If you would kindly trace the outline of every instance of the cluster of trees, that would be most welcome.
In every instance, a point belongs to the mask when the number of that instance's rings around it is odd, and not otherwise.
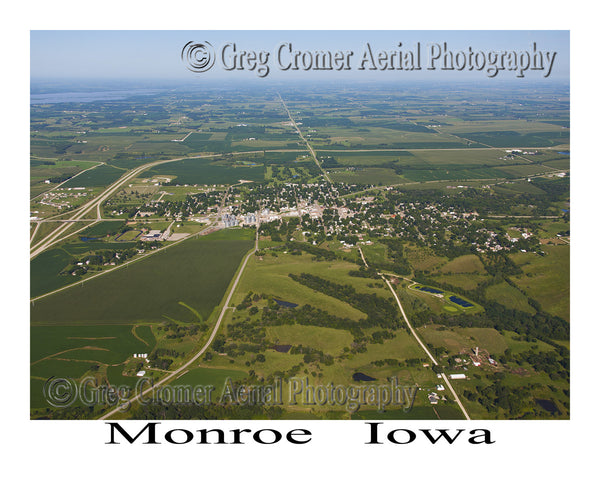
[[[70,420],[93,419],[98,414],[94,410],[94,406],[71,406],[71,407],[51,409],[47,408],[42,411],[36,411],[32,413],[32,418],[35,414],[36,419],[44,420],[46,419],[61,420]]]
[[[208,329],[208,326],[205,324],[200,324],[180,325],[173,323],[169,323],[161,327],[167,332],[166,339],[175,339],[182,338],[186,336],[192,336],[197,335],[200,331],[204,331]]]
[[[505,373],[496,373],[492,384],[487,386],[476,385],[475,391],[466,388],[463,394],[466,399],[473,402],[477,402],[484,406],[488,412],[497,412],[499,408],[507,411],[513,419],[521,415],[525,409],[529,409],[532,405],[530,397],[530,386],[514,387],[510,387],[502,383]]]
[[[383,344],[384,340],[387,339],[391,339],[395,337],[394,333],[387,330],[380,330],[373,332],[370,339],[370,343],[374,343]]]
[[[336,260],[337,256],[335,252],[325,249],[316,246],[306,242],[287,242],[285,248],[292,253],[299,251],[303,251],[308,253],[314,256],[316,261],[331,261]]]
[[[569,372],[569,357],[560,355],[555,351],[542,352],[532,349],[515,356],[515,360],[519,362],[525,361],[531,365],[537,372],[544,372],[548,374],[552,380],[556,380],[561,379],[568,380],[570,375]]]
[[[90,269],[95,270],[99,269],[98,267],[108,263],[112,263],[118,265],[137,254],[137,251],[134,247],[129,249],[119,250],[99,250],[92,253],[88,254],[81,258],[74,258],[69,265],[60,272],[60,275],[72,275],[81,276],[87,273]],[[80,263],[83,265],[78,265]]]
[[[372,364],[379,367],[386,365],[394,367],[400,366],[400,362],[396,359],[395,359],[385,358],[387,359],[383,359],[372,361],[371,364]]]
[[[180,217],[184,219],[194,214],[207,212],[210,207],[214,207],[220,202],[222,195],[221,191],[209,191],[186,196],[185,200],[175,201],[168,201],[149,203],[144,204],[144,211],[151,211],[160,216]]]
[[[246,309],[251,306],[253,301],[253,297],[257,297],[256,300],[258,300],[258,295],[255,295],[250,291],[245,297],[240,304],[237,305],[236,309],[239,311]]]
[[[260,342],[254,343],[236,342],[228,341],[225,335],[219,333],[212,344],[212,350],[218,353],[225,354],[231,357],[235,357],[243,355],[247,352],[258,353],[266,349],[266,344],[264,344],[261,337]],[[238,334],[236,336],[240,337],[240,329],[237,329]],[[228,334],[231,332],[228,328]],[[231,327],[235,329],[237,327]]]
[[[335,283],[314,275],[303,273],[299,275],[288,274],[293,280],[315,290],[338,299],[349,304],[355,308],[367,314],[367,319],[361,320],[360,325],[363,327],[379,326],[395,330],[400,328],[400,322],[398,316],[398,311],[396,305],[388,299],[380,297],[375,294],[367,294],[359,293],[350,285],[344,285]]]
[[[61,183],[69,179],[74,175],[72,174],[65,173],[65,174],[60,175],[49,178],[50,183]]]
[[[367,268],[363,267],[365,266],[360,266],[359,270],[352,270],[347,273],[351,276],[366,278],[378,279],[379,277],[376,267],[370,266]]]
[[[148,361],[149,359],[151,367],[158,368],[164,370],[168,370],[173,362],[173,358],[176,358],[180,356],[185,356],[185,354],[177,351],[173,349],[157,348],[148,356]]]
[[[260,228],[260,235],[270,236],[273,241],[283,241],[295,233],[295,231],[300,222],[300,217],[291,217],[289,221],[282,220],[275,222],[261,223]]]
[[[399,275],[407,275],[411,273],[411,268],[408,261],[404,255],[403,242],[397,238],[383,238],[378,241],[387,246],[387,256],[390,258],[391,262],[379,263],[373,263],[372,266],[377,269],[391,271]]]
[[[501,275],[506,279],[509,275],[517,275],[522,273],[522,269],[512,261],[506,253],[502,252],[494,252],[484,256],[479,256],[487,272],[493,277]]]
[[[235,341],[247,341],[259,344],[263,344],[266,349],[266,333],[264,327],[257,322],[247,319],[234,322],[227,325],[227,334],[229,338]]]
[[[315,348],[308,346],[299,345],[293,346],[290,350],[290,354],[303,354],[303,364],[317,363],[321,363],[325,365],[332,365],[334,362],[334,358],[332,355],[326,354],[322,351]]]
[[[307,304],[300,307],[292,308],[288,309],[264,308],[262,314],[261,323],[266,326],[273,325],[297,324],[318,326],[352,331],[356,330],[360,330],[360,324],[348,318],[343,318],[332,315],[325,311]]]
[[[232,405],[210,404],[203,405],[197,404],[188,404],[176,403],[168,405],[164,404],[159,401],[150,401],[142,405],[137,405],[132,411],[131,418],[135,420],[151,420],[162,419],[166,420],[189,419],[214,420],[230,419],[234,420],[253,419],[279,419],[283,415],[284,411],[280,406],[259,405],[249,404]]]

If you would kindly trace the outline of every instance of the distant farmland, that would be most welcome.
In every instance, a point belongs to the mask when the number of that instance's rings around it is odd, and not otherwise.
[[[232,184],[237,183],[240,179],[260,182],[264,180],[264,165],[245,167],[237,167],[212,164],[210,160],[202,159],[187,159],[180,161],[156,166],[143,173],[141,177],[150,177],[158,175],[175,175],[177,178],[171,183],[183,185],[186,184],[190,185],[199,184],[205,185],[216,184]]]
[[[243,256],[252,246],[253,230],[227,230],[187,241],[112,273],[87,282],[82,287],[76,286],[35,302],[31,309],[31,325],[67,324],[72,325],[115,324],[164,321],[171,318],[177,321],[191,321],[197,318],[187,309],[178,303],[183,302],[199,312],[203,319],[207,319],[221,300]]]
[[[87,187],[105,186],[114,182],[125,173],[125,171],[109,165],[101,165],[81,174],[65,183],[62,188]]]

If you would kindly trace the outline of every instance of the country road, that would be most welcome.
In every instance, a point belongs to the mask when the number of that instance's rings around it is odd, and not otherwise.
[[[316,164],[323,174],[329,183],[331,183],[331,180],[326,172],[322,167],[318,160],[316,155],[312,147],[303,135],[300,129],[291,115],[287,106],[279,93],[278,94],[279,98],[283,106],[286,111],[291,123],[296,130],[298,134],[307,147]]]
[[[239,271],[235,278],[234,282],[224,303],[220,314],[210,336],[202,348],[187,362],[179,368],[168,375],[147,389],[139,393],[129,400],[130,404],[138,401],[142,396],[146,395],[159,386],[173,379],[183,372],[202,356],[211,344],[217,333],[226,311],[233,307],[228,306],[237,287],[239,281],[245,269],[248,260],[258,249],[258,233],[261,225],[257,223],[255,244],[254,249],[246,255]],[[121,410],[118,406],[101,417],[100,420],[105,420]]]
[[[196,156],[182,157],[173,159],[161,160],[142,165],[133,169],[125,174],[107,188],[98,196],[76,209],[71,217],[62,225],[53,231],[30,249],[30,259],[32,259],[53,245],[66,238],[63,234],[71,227],[74,222],[81,220],[90,220],[83,217],[95,208],[96,210],[96,219],[84,228],[86,228],[102,220],[100,209],[101,204],[126,183],[134,178],[145,170],[161,164],[191,159],[219,157],[222,154],[209,154]],[[232,154],[240,154],[257,153],[259,152],[235,152]],[[78,232],[73,232],[67,236],[73,235]]]
[[[378,272],[378,275],[382,278],[389,288],[395,299],[406,324],[408,327],[412,336],[419,344],[434,365],[438,365],[438,363],[434,357],[423,343],[410,323],[407,317],[397,294],[392,285],[389,281],[382,273]],[[441,373],[441,376],[450,391],[453,395],[458,405],[466,419],[471,420],[467,412],[451,384],[445,373]],[[366,267],[368,268],[368,265],[363,254],[362,249],[358,247],[361,256]]]
[[[413,328],[408,319],[397,295],[393,287],[387,278],[380,274],[391,291],[396,301],[404,319],[412,335],[423,349],[434,365],[438,365],[439,364],[423,343]],[[467,412],[451,384],[445,373],[441,373],[442,378],[453,395],[462,412],[467,420],[471,420]]]

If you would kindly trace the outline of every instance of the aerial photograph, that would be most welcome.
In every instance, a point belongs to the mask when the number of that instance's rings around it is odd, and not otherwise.
[[[30,419],[168,420],[173,419],[299,420],[562,420],[570,419],[570,84],[568,31],[134,31],[30,31],[30,319]]]

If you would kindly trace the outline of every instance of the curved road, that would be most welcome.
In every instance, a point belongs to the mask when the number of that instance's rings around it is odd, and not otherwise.
[[[254,249],[247,254],[229,292],[217,321],[210,336],[202,348],[187,362],[179,368],[168,375],[144,391],[139,393],[129,400],[129,404],[133,403],[139,400],[141,396],[146,395],[159,386],[173,379],[183,372],[196,361],[197,361],[210,345],[216,335],[227,309],[232,308],[228,306],[234,293],[245,268],[248,260],[258,249],[258,237],[259,225],[257,225],[255,245]],[[100,420],[104,420],[110,417],[116,413],[122,411],[122,407],[117,407],[100,417]]]

